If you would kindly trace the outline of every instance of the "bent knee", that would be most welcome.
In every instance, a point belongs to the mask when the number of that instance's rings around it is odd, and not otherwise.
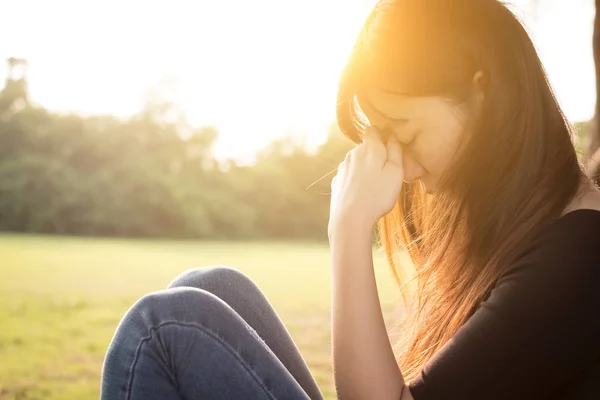
[[[147,327],[156,327],[167,321],[196,321],[199,315],[205,313],[213,313],[220,314],[230,311],[230,307],[221,299],[215,295],[207,291],[195,288],[187,287],[176,287],[147,294],[140,298],[131,308],[128,313],[134,319],[138,319],[137,323]]]
[[[192,287],[206,290],[211,292],[220,291],[226,288],[229,289],[245,290],[255,286],[254,282],[245,274],[239,270],[230,266],[220,265],[211,266],[189,269],[178,276],[169,284],[168,288],[181,287]]]
[[[215,331],[220,331],[238,320],[239,318],[231,308],[219,298],[207,291],[186,287],[163,290],[146,294],[133,304],[125,314],[117,327],[115,334],[107,351],[104,368],[106,372],[121,370],[131,365],[142,342],[146,342],[156,335],[162,327],[179,326],[203,326]]]

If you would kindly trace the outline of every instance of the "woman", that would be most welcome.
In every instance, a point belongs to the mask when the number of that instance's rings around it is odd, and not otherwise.
[[[332,332],[335,381],[339,399],[600,399],[600,341],[600,192],[583,173],[571,140],[571,129],[556,101],[530,39],[513,14],[497,0],[383,0],[374,8],[361,32],[340,83],[337,120],[344,133],[358,144],[346,157],[333,181],[329,229],[332,265]],[[284,327],[257,287],[239,272],[222,266],[188,272],[174,281],[170,289],[143,297],[127,314],[118,329],[105,360],[102,399],[321,399],[321,394]],[[379,219],[381,240],[408,305],[405,340],[401,343],[397,362],[384,326],[374,279],[371,242],[373,227]],[[401,246],[408,250],[413,266],[399,265],[396,257]]]

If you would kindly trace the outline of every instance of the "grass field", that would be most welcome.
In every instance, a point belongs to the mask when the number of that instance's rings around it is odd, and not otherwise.
[[[101,367],[104,354],[118,321],[131,304],[144,293],[164,288],[176,275],[189,268],[207,265],[222,264],[233,266],[243,271],[256,281],[279,313],[308,363],[324,394],[330,399],[334,398],[329,350],[330,275],[327,245],[322,243],[246,242],[198,242],[73,238],[8,235],[0,235],[0,400],[35,399],[85,400],[98,399]],[[394,319],[398,294],[381,254],[376,254],[376,268],[381,295],[387,319]]]

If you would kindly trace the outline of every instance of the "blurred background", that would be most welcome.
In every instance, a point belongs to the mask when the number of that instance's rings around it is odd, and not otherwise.
[[[335,101],[338,78],[358,32],[375,0],[152,1],[122,0],[7,0],[0,2],[0,76],[6,77],[0,95],[0,368],[0,400],[33,399],[93,399],[99,396],[100,372],[104,354],[120,317],[142,294],[163,288],[178,274],[193,267],[225,263],[245,272],[259,284],[284,320],[328,399],[334,397],[329,356],[329,276],[326,234],[331,173],[351,147],[335,124]],[[521,17],[534,40],[560,103],[579,134],[575,143],[592,170],[599,138],[593,119],[596,109],[596,72],[594,50],[595,0],[514,0],[512,9]],[[392,334],[400,316],[398,294],[381,254],[376,252],[376,269],[384,310]]]

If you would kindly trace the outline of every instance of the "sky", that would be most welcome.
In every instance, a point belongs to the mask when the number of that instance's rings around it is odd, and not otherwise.
[[[339,76],[358,32],[375,0],[152,0],[0,0],[0,15],[4,16],[0,29],[0,58],[21,57],[29,61],[27,74],[31,99],[37,104],[57,112],[75,112],[83,115],[112,114],[125,117],[139,111],[150,92],[174,102],[195,126],[211,125],[219,129],[220,137],[215,150],[219,157],[246,157],[272,140],[285,135],[304,136],[310,145],[324,140],[327,127],[335,122],[335,99]],[[524,21],[533,38],[559,100],[570,120],[579,121],[591,118],[595,104],[595,79],[591,44],[594,12],[593,0],[512,0],[513,9]],[[6,65],[0,62],[0,76],[6,75]]]

